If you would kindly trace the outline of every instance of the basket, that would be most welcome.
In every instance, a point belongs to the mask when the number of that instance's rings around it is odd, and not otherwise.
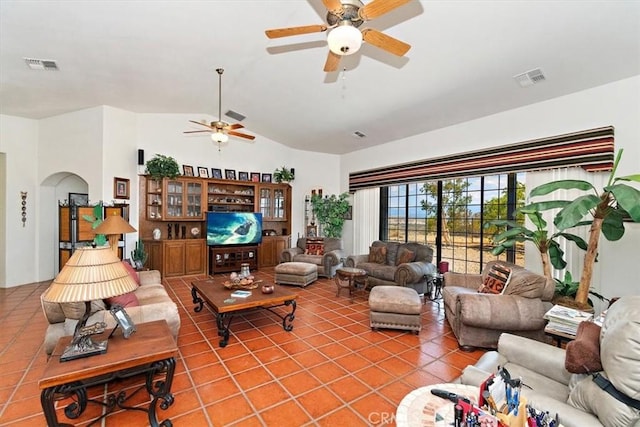
[[[246,283],[227,281],[223,283],[226,289],[238,289],[247,290],[256,289],[262,281],[263,280],[259,280],[255,281],[251,280],[252,281],[246,281]]]

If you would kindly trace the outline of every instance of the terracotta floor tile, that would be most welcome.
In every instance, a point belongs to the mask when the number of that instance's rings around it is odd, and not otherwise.
[[[196,387],[197,392],[205,405],[214,402],[221,400],[240,393],[240,390],[233,379],[229,377],[226,377],[219,380]]]
[[[310,350],[294,355],[293,358],[303,367],[308,369],[319,364],[324,363],[328,361],[327,357],[320,352],[316,350],[310,349]]]
[[[285,376],[298,372],[302,370],[301,366],[292,359],[293,358],[288,357],[265,365],[265,368],[270,371],[275,378],[279,378]]]
[[[208,383],[219,379],[228,376],[228,372],[224,366],[220,363],[209,365],[196,369],[190,371],[190,375],[193,381],[196,386]]]
[[[343,405],[342,402],[330,391],[325,388],[318,388],[320,389],[313,390],[297,397],[296,400],[314,419],[319,417]]]
[[[286,377],[278,379],[282,385],[291,395],[296,396],[318,387],[322,385],[322,383],[308,372],[302,371]]]
[[[379,424],[384,420],[391,419],[396,412],[397,406],[393,404],[383,397],[375,392],[368,394],[356,401],[351,403],[350,407],[354,410],[361,416],[373,425]]]
[[[394,379],[392,375],[380,368],[374,365],[357,372],[358,373],[353,374],[364,383],[374,389],[388,383]]]
[[[264,421],[266,426],[291,427],[298,427],[310,421],[309,415],[294,401],[288,400],[281,404],[263,411],[259,415]]]
[[[328,362],[317,366],[307,370],[319,380],[324,383],[328,383],[343,377],[348,374],[348,372],[336,364],[332,362]]]
[[[237,382],[241,389],[246,390],[256,387],[265,383],[273,381],[273,376],[263,367],[255,367],[257,368],[250,369],[241,373],[234,375],[234,380]]]
[[[248,399],[256,410],[260,411],[281,402],[291,397],[286,390],[279,384],[275,382],[271,382],[248,391],[245,394]]]
[[[342,408],[322,418],[316,420],[317,425],[324,427],[369,427],[374,424],[371,421],[363,419],[360,415],[349,408]]]
[[[245,397],[241,395],[238,395],[233,397],[213,403],[205,408],[209,417],[214,423],[214,425],[225,425],[230,424],[251,415],[254,411],[253,409]]]
[[[230,359],[224,362],[226,368],[233,374],[248,370],[256,367],[261,364],[252,354],[248,354]]]
[[[348,403],[361,397],[371,392],[371,388],[366,385],[353,376],[346,376],[328,385],[328,386],[333,392],[335,394],[346,403]]]

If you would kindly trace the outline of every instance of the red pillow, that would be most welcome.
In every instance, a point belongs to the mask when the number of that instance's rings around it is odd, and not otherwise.
[[[138,301],[137,297],[134,292],[130,292],[125,294],[106,299],[105,302],[111,307],[116,304],[121,306],[125,308],[132,307],[140,306],[139,299]]]
[[[601,327],[594,323],[588,321],[584,321],[579,324],[575,339],[566,345],[565,362],[565,366],[566,370],[572,373],[587,373],[601,371],[603,370],[600,355],[600,335]]]
[[[138,274],[131,264],[130,263],[126,261],[122,261],[122,263],[125,267],[127,270],[129,274],[135,281],[139,286],[141,284],[140,279]]]

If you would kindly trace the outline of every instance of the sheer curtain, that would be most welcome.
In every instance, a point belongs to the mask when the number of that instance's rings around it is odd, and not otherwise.
[[[354,195],[353,218],[355,227],[354,231],[354,254],[364,254],[369,252],[369,247],[372,242],[379,239],[380,219],[380,190],[376,188],[357,190]]]

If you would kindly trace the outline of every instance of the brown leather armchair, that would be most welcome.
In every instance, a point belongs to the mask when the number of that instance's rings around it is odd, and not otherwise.
[[[554,295],[555,287],[554,282],[539,274],[534,273],[514,264],[499,261],[503,265],[510,267],[512,272],[504,294],[479,293],[478,290],[492,265],[498,261],[492,261],[487,263],[481,274],[465,274],[450,272],[444,274],[443,298],[446,318],[451,326],[460,346],[464,350],[472,350],[476,347],[487,348],[496,348],[500,334],[507,332],[541,341],[545,340],[544,328],[547,322],[542,317],[553,305],[551,301]]]

